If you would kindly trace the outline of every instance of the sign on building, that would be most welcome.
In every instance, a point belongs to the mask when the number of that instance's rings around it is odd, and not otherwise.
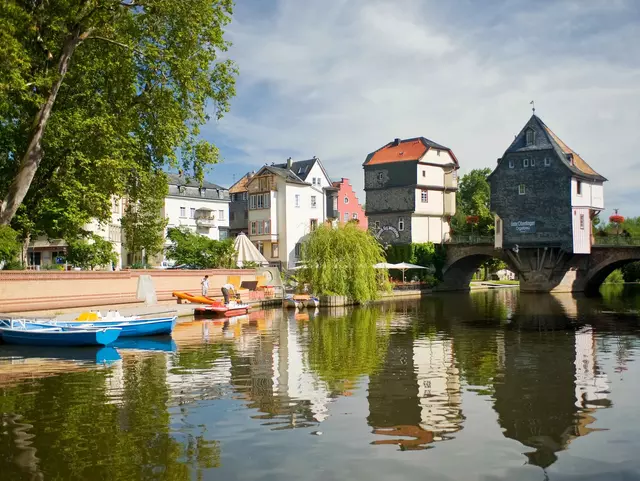
[[[376,236],[379,240],[385,232],[390,232],[396,237],[394,238],[399,238],[400,236],[399,232],[396,228],[392,226],[387,225],[382,227],[381,228],[377,233]]]
[[[512,221],[511,226],[516,232],[521,234],[536,233],[536,220],[527,220],[523,221],[521,220],[519,221]]]

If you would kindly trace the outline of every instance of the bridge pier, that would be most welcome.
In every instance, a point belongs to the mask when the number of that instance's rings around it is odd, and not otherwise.
[[[502,259],[518,277],[520,281],[520,291],[525,292],[553,293],[582,292],[596,295],[600,286],[610,273],[628,263],[640,260],[640,246],[593,246],[591,254],[574,254],[557,247],[538,247],[520,248],[517,253],[509,249],[496,249],[490,245],[447,245],[447,262],[443,270],[443,281],[437,288],[441,291],[470,291],[469,285],[473,275],[484,261],[491,258]]]

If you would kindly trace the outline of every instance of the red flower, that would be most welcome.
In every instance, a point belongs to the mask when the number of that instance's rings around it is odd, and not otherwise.
[[[469,224],[477,224],[479,221],[479,216],[474,215],[470,215],[466,217],[466,223]]]
[[[615,214],[609,217],[609,221],[612,223],[620,224],[624,222],[625,218],[621,215]]]

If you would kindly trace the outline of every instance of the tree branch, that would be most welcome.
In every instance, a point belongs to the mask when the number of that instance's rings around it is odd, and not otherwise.
[[[87,39],[94,39],[103,41],[119,46],[123,48],[131,51],[139,55],[144,57],[144,54],[139,50],[134,47],[131,46],[124,43],[120,42],[114,40],[99,36],[95,36],[91,35],[93,36],[88,36]]]

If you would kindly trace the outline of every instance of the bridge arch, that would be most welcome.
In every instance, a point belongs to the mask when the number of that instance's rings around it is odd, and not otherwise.
[[[618,247],[614,248],[594,248],[591,254],[592,258],[584,279],[584,292],[588,295],[597,295],[601,286],[609,275],[614,271],[632,262],[640,261],[640,247]]]
[[[438,289],[450,291],[466,291],[470,290],[470,283],[474,274],[478,269],[482,263],[490,259],[495,258],[503,261],[515,272],[519,272],[512,265],[511,259],[500,249],[496,249],[490,245],[447,245],[447,260],[442,270],[443,276],[442,282],[438,287]]]

